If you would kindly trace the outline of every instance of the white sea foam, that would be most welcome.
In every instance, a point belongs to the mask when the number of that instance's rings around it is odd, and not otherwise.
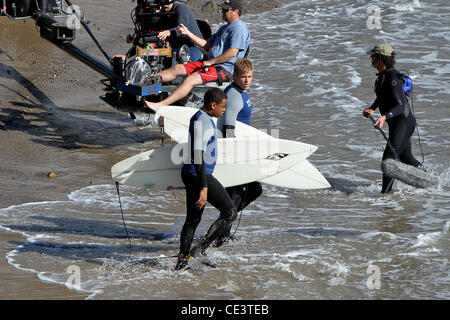
[[[396,10],[401,11],[413,11],[416,9],[421,8],[421,5],[419,0],[411,0],[406,3],[402,4],[396,4],[392,7]]]
[[[438,251],[440,250],[433,247],[437,244],[438,240],[439,241],[444,237],[448,236],[449,232],[450,225],[450,221],[447,221],[444,226],[443,225],[442,231],[420,234],[417,237],[417,241],[411,246],[414,248],[425,248],[432,247],[433,251]]]

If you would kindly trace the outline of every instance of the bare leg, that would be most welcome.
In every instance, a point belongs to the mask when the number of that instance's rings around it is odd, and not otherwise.
[[[182,76],[186,76],[187,74],[185,69],[183,65],[182,64],[178,64],[173,67],[162,71],[156,74],[157,77],[158,75],[162,77],[162,81],[163,83],[172,81],[176,79],[177,77]]]
[[[176,88],[174,92],[165,99],[161,101],[156,103],[150,102],[144,100],[146,106],[156,112],[161,106],[170,105],[188,95],[194,86],[200,85],[204,82],[201,77],[198,73],[193,73],[186,78],[180,86]],[[165,82],[164,77],[162,82]],[[163,76],[162,74],[159,75]]]

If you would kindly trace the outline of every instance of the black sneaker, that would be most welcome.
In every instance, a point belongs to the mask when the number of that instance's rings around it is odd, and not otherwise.
[[[228,242],[237,240],[238,239],[234,236],[230,234],[229,235],[219,239],[214,242],[213,245],[214,247],[218,248],[225,244],[229,243]]]
[[[178,259],[177,263],[175,267],[176,272],[177,271],[184,270],[188,269],[188,265],[189,261],[191,258],[190,256],[186,256],[182,255],[184,256],[179,256]]]
[[[213,247],[219,248],[220,247],[224,244],[228,242],[231,239],[228,237],[224,237],[222,238],[221,238],[217,240],[213,243]]]
[[[207,256],[206,252],[206,248],[203,248],[201,241],[197,246],[195,246],[190,250],[189,255],[192,257],[205,256],[205,257]]]

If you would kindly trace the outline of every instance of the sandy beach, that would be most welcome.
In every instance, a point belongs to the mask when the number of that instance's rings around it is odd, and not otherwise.
[[[102,95],[101,76],[61,51],[45,40],[41,39],[33,21],[11,21],[4,17],[0,17],[0,36],[2,43],[0,50],[0,141],[1,148],[0,173],[2,183],[0,187],[0,209],[32,202],[64,200],[69,192],[94,183],[110,183],[109,169],[119,158],[114,156],[114,147],[120,144],[120,137],[115,136],[114,123],[108,132],[103,134],[108,138],[97,141],[95,137],[95,125],[85,116],[100,117],[102,113],[112,113],[112,108],[97,98]],[[5,254],[25,240],[23,236],[0,228],[0,287],[9,289],[0,291],[0,299],[85,299],[86,295],[62,286],[40,280],[35,273],[19,270],[8,264]],[[86,1],[76,1],[87,13],[91,28],[100,42],[110,54],[123,52],[128,48],[123,39],[133,29],[128,13],[135,4],[130,1],[121,1],[119,6],[110,7],[106,1],[99,1],[98,8]],[[220,22],[220,15],[216,12],[204,12],[200,10],[205,0],[192,0],[187,2],[198,18],[207,19],[211,23]],[[246,14],[253,14],[282,5],[283,1],[269,2],[245,0]],[[80,30],[75,43],[101,60],[101,55],[85,32]],[[150,135],[131,128],[125,131],[125,136],[135,138],[137,142],[154,138]],[[92,154],[105,161],[101,162],[80,157],[80,153]],[[75,164],[85,170],[75,172],[70,169]],[[57,175],[54,179],[47,175],[53,171]]]

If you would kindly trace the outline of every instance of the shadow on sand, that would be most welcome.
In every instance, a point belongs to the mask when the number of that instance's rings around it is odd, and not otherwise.
[[[0,107],[0,130],[7,131],[22,131],[37,137],[31,141],[41,144],[66,149],[86,148],[91,149],[107,149],[122,145],[145,142],[160,138],[158,132],[149,132],[149,130],[129,130],[136,126],[128,116],[118,112],[117,108],[112,106],[110,111],[90,111],[64,108],[60,108],[50,99],[33,83],[12,67],[0,62],[0,80],[4,80],[0,85],[0,93],[11,99],[1,99],[4,101]]]

